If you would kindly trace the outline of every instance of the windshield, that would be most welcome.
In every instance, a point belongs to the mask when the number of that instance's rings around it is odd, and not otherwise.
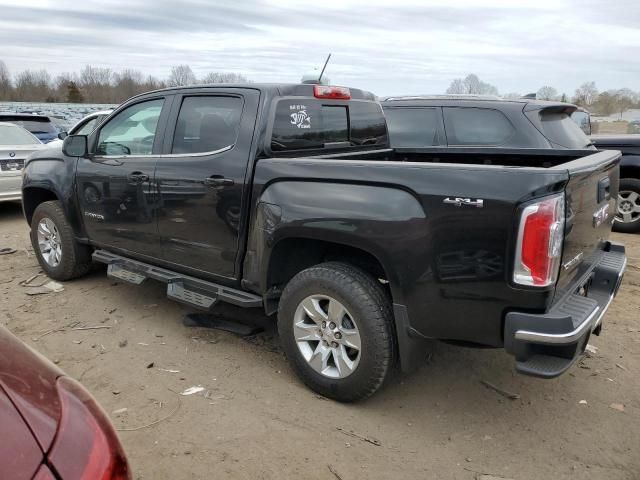
[[[38,117],[34,116],[33,118],[22,116],[0,115],[0,122],[9,122],[20,126],[32,133],[57,133],[56,129],[51,121],[48,117]]]
[[[0,145],[30,145],[40,143],[40,141],[28,132],[21,128],[11,125],[0,125]]]

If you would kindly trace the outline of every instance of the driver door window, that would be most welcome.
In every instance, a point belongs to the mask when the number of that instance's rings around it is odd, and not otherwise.
[[[122,111],[107,123],[100,131],[95,154],[110,156],[135,155],[152,155],[156,131],[164,100],[163,98],[135,104]]]

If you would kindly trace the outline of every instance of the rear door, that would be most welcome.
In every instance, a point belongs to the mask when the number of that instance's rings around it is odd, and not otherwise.
[[[148,97],[127,106],[110,118],[92,134],[93,154],[88,158],[79,158],[76,176],[78,199],[86,230],[91,241],[103,247],[120,249],[130,253],[153,257],[159,257],[159,248],[156,211],[158,203],[158,195],[154,184],[155,168],[162,146],[163,132],[170,107],[172,95],[160,95],[153,97]]]
[[[239,233],[242,229],[243,195],[258,107],[259,91],[252,89],[210,89],[193,90],[176,96],[164,147],[165,154],[157,160],[156,180],[160,200],[158,222],[158,228],[162,246],[162,260],[176,265],[219,277],[234,278],[238,275],[235,266],[239,243]]]

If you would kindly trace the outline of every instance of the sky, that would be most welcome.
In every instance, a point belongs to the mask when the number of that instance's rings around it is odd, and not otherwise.
[[[199,77],[211,71],[238,72],[257,82],[297,82],[306,73],[322,65],[328,53],[333,55],[326,72],[333,84],[364,88],[380,95],[443,93],[452,80],[474,72],[484,81],[496,85],[501,93],[530,93],[547,84],[570,95],[584,81],[595,81],[600,90],[625,87],[640,91],[640,0],[318,0],[301,2],[289,0],[180,0],[0,0],[0,56],[13,74],[24,69],[46,69],[52,74],[78,71],[86,64],[120,70],[129,67],[162,78],[168,77],[172,65],[187,63]]]

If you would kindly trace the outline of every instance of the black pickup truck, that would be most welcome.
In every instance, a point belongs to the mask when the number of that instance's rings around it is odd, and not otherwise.
[[[167,283],[168,297],[206,311],[220,300],[244,307],[263,307],[269,316],[277,312],[280,341],[296,373],[315,391],[341,401],[356,401],[375,393],[397,364],[406,371],[421,363],[433,339],[503,348],[514,355],[518,372],[549,378],[563,373],[583,351],[592,332],[599,333],[605,311],[619,288],[626,261],[624,247],[608,241],[617,193],[619,152],[502,149],[489,154],[472,149],[453,151],[394,150],[389,147],[385,117],[374,95],[359,90],[318,85],[248,85],[171,88],[134,97],[116,110],[89,136],[68,136],[62,145],[31,157],[23,172],[23,204],[37,258],[49,277],[64,281],[87,273],[92,261],[107,263],[109,276],[137,285],[150,278]]]

